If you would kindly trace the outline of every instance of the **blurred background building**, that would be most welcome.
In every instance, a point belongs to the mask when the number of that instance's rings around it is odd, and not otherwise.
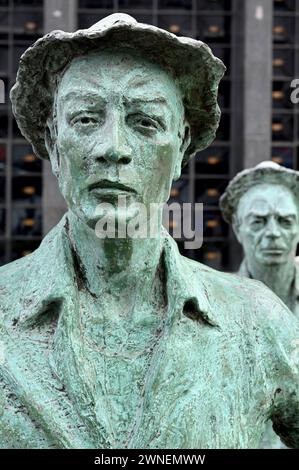
[[[220,216],[218,201],[228,182],[239,171],[267,158],[291,168],[298,168],[299,152],[299,133],[298,106],[292,104],[290,82],[299,75],[299,0],[0,0],[0,78],[5,82],[6,102],[0,105],[0,265],[25,255],[37,248],[43,236],[59,220],[65,209],[64,203],[57,189],[57,184],[48,164],[37,159],[20,133],[12,115],[8,95],[9,90],[14,83],[19,59],[24,50],[43,34],[53,29],[74,30],[78,28],[86,28],[113,12],[127,12],[140,21],[159,26],[175,34],[200,39],[209,44],[216,56],[220,57],[228,68],[219,90],[219,104],[222,110],[221,122],[216,139],[210,147],[196,156],[184,170],[181,179],[173,185],[170,202],[204,202],[204,243],[201,249],[184,251],[183,240],[178,240],[180,250],[186,255],[218,269],[235,270],[240,261],[241,251],[230,229]],[[179,222],[174,217],[170,224],[169,231]]]

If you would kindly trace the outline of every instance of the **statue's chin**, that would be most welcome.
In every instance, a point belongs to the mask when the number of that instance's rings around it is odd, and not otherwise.
[[[280,265],[286,263],[287,260],[286,260],[284,255],[279,255],[281,256],[269,256],[264,258],[261,264],[265,266],[271,266]]]
[[[84,212],[75,213],[79,222],[83,223],[87,226],[100,238],[126,238],[127,230],[129,222],[126,216],[116,216],[115,213],[111,214],[92,214]]]
[[[138,238],[140,239],[147,238],[159,231],[158,229],[160,220],[159,213],[150,214],[147,210],[143,211],[133,203],[123,208],[108,206],[95,206],[91,204],[82,204],[77,206],[71,205],[70,210],[74,219],[74,223],[82,223],[89,227],[95,234],[98,238],[120,239],[129,238]]]

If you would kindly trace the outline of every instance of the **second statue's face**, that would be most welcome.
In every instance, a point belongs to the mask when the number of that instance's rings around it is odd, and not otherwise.
[[[58,159],[58,178],[61,191],[70,209],[91,227],[95,226],[98,216],[96,209],[100,203],[109,203],[115,206],[119,196],[124,196],[128,209],[127,216],[136,212],[134,207],[136,203],[143,203],[147,208],[150,203],[164,203],[168,199],[173,178],[179,178],[181,163],[185,149],[183,138],[186,128],[184,122],[184,111],[181,94],[173,79],[161,68],[140,58],[124,53],[101,52],[75,58],[63,75],[59,85],[56,98],[57,128],[55,137]],[[123,216],[118,210],[118,218]]]
[[[235,231],[238,238],[244,249],[245,256],[249,261],[259,265],[275,265],[288,262],[293,260],[296,254],[296,249],[299,239],[299,227],[298,206],[292,194],[286,187],[280,185],[264,183],[254,186],[241,197],[238,207],[236,221],[234,225]]]

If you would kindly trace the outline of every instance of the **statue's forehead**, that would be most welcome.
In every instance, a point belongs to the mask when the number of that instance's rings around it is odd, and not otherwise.
[[[175,97],[181,99],[181,94],[179,89],[172,76],[159,66],[140,56],[124,52],[114,53],[107,51],[101,51],[96,53],[91,53],[87,55],[74,58],[64,73],[59,86],[60,93],[74,85],[79,86],[83,90],[97,89],[97,87],[109,89],[118,90],[139,94],[159,94],[172,99]]]
[[[283,185],[267,183],[261,183],[261,184],[254,186],[247,191],[241,198],[238,205],[238,211],[239,215],[245,216],[250,213],[276,213],[281,214],[288,213],[290,214],[298,212],[298,208],[291,190],[284,186]]]

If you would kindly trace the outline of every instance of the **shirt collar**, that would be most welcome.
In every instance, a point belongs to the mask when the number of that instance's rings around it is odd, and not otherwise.
[[[294,285],[296,301],[299,301],[299,257],[295,257],[295,268]],[[248,269],[247,264],[245,259],[244,258],[238,270],[238,274],[245,277],[252,278],[252,277]]]
[[[185,257],[180,254],[177,244],[164,228],[163,232],[164,238],[164,248],[167,278],[167,286],[168,298],[170,302],[175,303],[179,302],[182,306],[183,313],[188,314],[191,318],[200,320],[213,326],[218,326],[218,320],[211,305],[207,289],[204,280],[205,275],[204,266]]]
[[[22,289],[25,294],[22,299],[22,307],[18,323],[25,325],[31,325],[40,319],[41,315],[58,306],[70,296],[75,296],[76,282],[72,251],[68,235],[68,219],[66,213],[57,226],[45,237],[40,246],[29,258],[24,270],[30,270],[30,277]],[[179,251],[176,243],[164,228],[163,232],[163,248],[166,271],[168,301],[175,308],[181,306],[182,312],[194,319],[202,321],[212,326],[218,326],[218,319],[216,320],[203,279],[204,275],[204,269],[200,264],[182,256]]]

